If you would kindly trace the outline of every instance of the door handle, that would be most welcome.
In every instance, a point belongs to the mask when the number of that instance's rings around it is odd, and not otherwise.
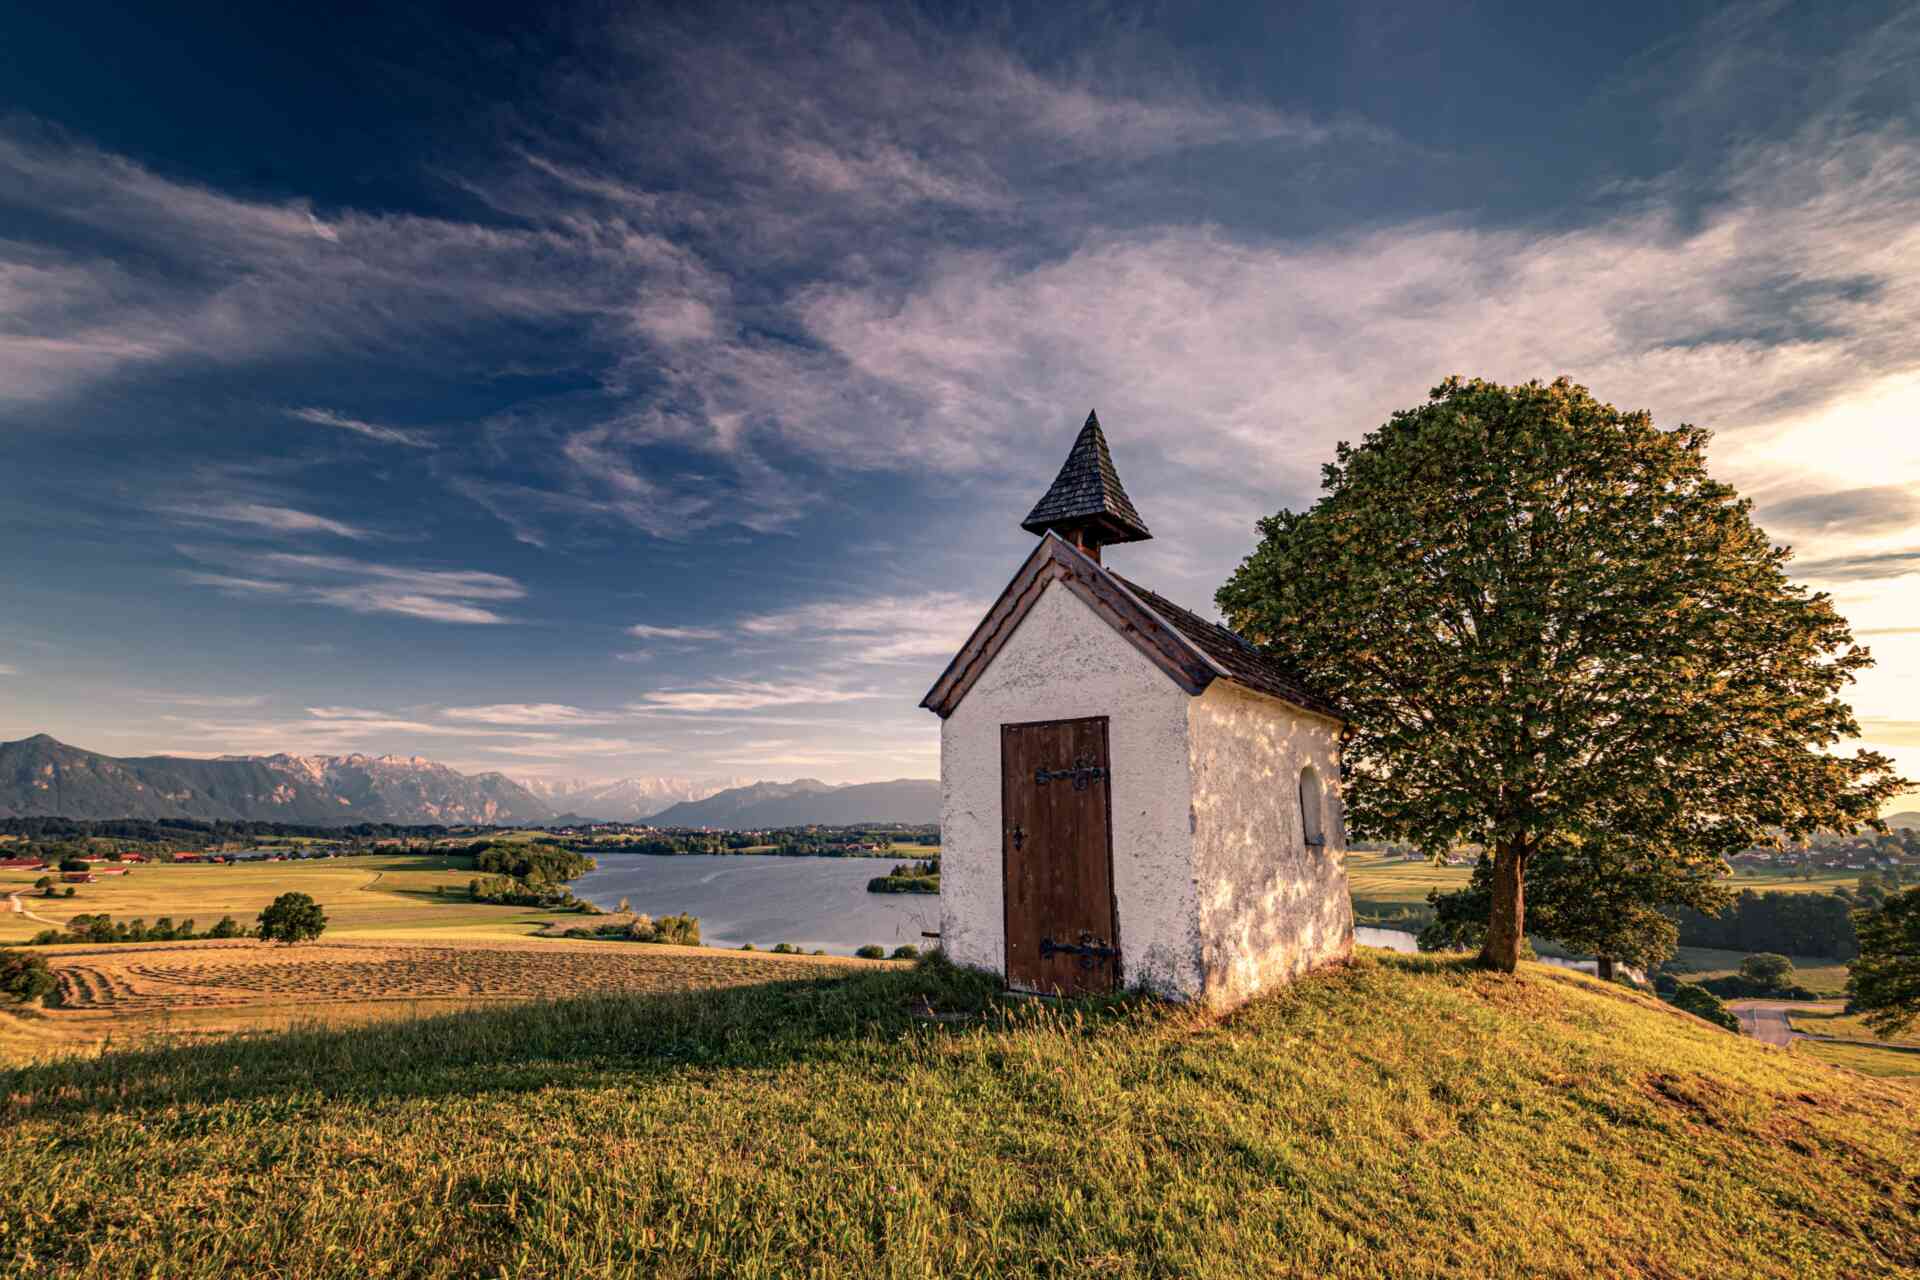
[[[1017,851],[1022,849],[1026,833],[1020,825],[1016,824],[1009,832],[1013,847]]]

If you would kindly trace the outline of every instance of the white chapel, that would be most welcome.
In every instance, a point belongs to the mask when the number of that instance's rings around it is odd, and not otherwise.
[[[1339,792],[1340,721],[1334,708],[1237,635],[1123,577],[1103,562],[1103,549],[1152,536],[1120,482],[1100,422],[1090,413],[1054,483],[1022,524],[1040,541],[921,704],[941,716],[942,830],[941,941],[952,960],[1001,973],[1014,990],[1075,995],[1134,987],[1225,1008],[1352,953],[1352,923]]]

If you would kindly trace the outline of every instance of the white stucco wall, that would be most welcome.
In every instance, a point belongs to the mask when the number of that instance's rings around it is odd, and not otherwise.
[[[956,962],[1004,973],[1000,725],[1104,715],[1109,718],[1113,854],[1123,982],[1190,999],[1202,993],[1189,797],[1189,696],[1067,588],[1053,581],[960,704],[942,724],[942,945]]]
[[[1334,723],[1225,681],[1216,681],[1188,706],[1193,777],[1194,863],[1207,1002],[1224,1008],[1282,984],[1315,967],[1347,958],[1352,950],[1352,911],[1344,862],[1345,836],[1340,802],[1337,730]],[[1325,790],[1325,847],[1305,845],[1298,798],[1299,773],[1311,762]]]

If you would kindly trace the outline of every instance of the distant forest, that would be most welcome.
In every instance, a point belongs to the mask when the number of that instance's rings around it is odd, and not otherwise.
[[[299,824],[244,820],[147,819],[119,819],[91,820],[36,816],[0,818],[0,834],[15,835],[36,841],[99,838],[202,844],[250,840],[266,837],[310,837],[333,840],[445,837],[456,829],[440,825],[411,826],[380,823],[364,823],[350,826]]]

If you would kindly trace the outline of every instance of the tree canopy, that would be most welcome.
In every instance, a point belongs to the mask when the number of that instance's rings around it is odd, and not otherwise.
[[[297,891],[282,894],[260,912],[258,920],[261,939],[291,944],[320,937],[327,923],[327,918],[322,909],[311,896]]]
[[[1477,846],[1490,856],[1483,962],[1511,972],[1524,942],[1526,873],[1535,859],[1602,843],[1684,877],[1701,878],[1737,849],[1867,823],[1902,784],[1882,755],[1829,750],[1859,730],[1840,693],[1870,661],[1827,596],[1790,583],[1788,557],[1750,519],[1750,504],[1706,473],[1707,431],[1691,426],[1660,430],[1645,412],[1620,412],[1567,380],[1511,386],[1453,377],[1355,445],[1343,443],[1323,474],[1323,497],[1307,512],[1282,511],[1260,522],[1261,541],[1216,597],[1231,624],[1337,702],[1347,717],[1345,800],[1356,835],[1412,843],[1431,854]]]
[[[1920,887],[1890,897],[1879,909],[1861,912],[1855,917],[1860,951],[1851,964],[1847,987],[1852,1005],[1865,1013],[1868,1025],[1881,1037],[1890,1037],[1920,1020]]]

